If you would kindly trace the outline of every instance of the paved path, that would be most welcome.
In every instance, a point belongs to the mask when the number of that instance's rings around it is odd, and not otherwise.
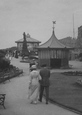
[[[56,105],[50,103],[47,105],[46,106],[45,101],[43,98],[43,103],[38,103],[37,105],[29,104],[27,100],[28,85],[28,81],[29,77],[28,78],[29,71],[29,67],[27,63],[20,63],[18,59],[13,59],[12,62],[12,64],[24,70],[24,74],[22,77],[21,75],[18,77],[11,79],[10,82],[8,81],[7,80],[5,84],[0,84],[0,93],[6,93],[6,98],[5,103],[6,109],[4,110],[0,105],[0,115],[77,115],[76,113],[66,110]]]

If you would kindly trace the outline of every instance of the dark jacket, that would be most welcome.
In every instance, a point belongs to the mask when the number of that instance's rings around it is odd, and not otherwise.
[[[40,75],[42,79],[40,81],[40,85],[45,86],[49,86],[50,84],[49,77],[50,79],[50,70],[46,68],[42,68],[40,71]]]

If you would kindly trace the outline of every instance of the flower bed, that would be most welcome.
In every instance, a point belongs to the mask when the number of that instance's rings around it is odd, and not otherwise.
[[[62,74],[70,76],[82,76],[82,71],[70,71],[66,72],[62,72]]]

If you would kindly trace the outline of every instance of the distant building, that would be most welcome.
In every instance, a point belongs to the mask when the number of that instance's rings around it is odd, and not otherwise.
[[[78,43],[76,45],[80,52],[81,54],[82,52],[82,26],[78,27],[78,35],[76,43]]]
[[[68,37],[58,40],[65,45],[70,47],[74,49],[70,50],[69,57],[70,61],[71,60],[77,59],[80,52],[77,46],[77,39],[75,39],[71,37]]]
[[[81,52],[82,54],[82,26],[81,26],[79,27],[78,28],[78,34],[77,39],[75,39],[71,37],[67,37],[59,40],[60,42],[67,46],[71,47],[75,48],[74,49],[70,51],[70,59],[74,59],[78,58],[78,56]]]
[[[82,40],[82,26],[81,26],[79,27],[78,28],[78,38]]]
[[[41,42],[33,38],[28,34],[26,35],[27,47],[29,51],[33,51],[37,52],[37,48]],[[14,42],[17,43],[17,47],[19,52],[21,53],[22,52],[23,42],[23,38],[17,41]]]
[[[70,47],[74,47],[73,48],[76,46],[76,39],[74,39],[71,37],[68,37],[58,40],[65,45]]]

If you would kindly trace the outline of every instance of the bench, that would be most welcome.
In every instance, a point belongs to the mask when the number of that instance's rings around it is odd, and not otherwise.
[[[0,94],[0,105],[3,106],[4,109],[6,109],[4,103],[5,99],[5,95],[7,94]]]
[[[8,73],[0,73],[0,82],[5,83],[5,81],[6,79],[10,81],[10,74]]]
[[[9,80],[10,82],[11,73],[5,73],[4,76],[4,80]]]

